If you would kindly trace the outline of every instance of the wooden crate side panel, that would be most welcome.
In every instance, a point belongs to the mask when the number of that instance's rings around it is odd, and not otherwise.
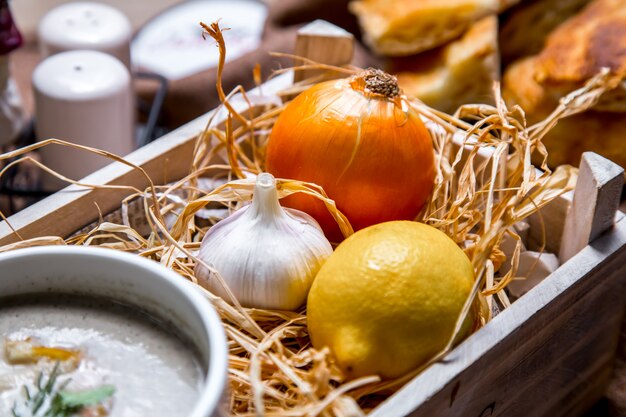
[[[535,334],[521,332],[515,337],[528,337],[527,346],[538,345],[523,361],[509,372],[505,366],[495,372],[503,374],[495,381],[495,386],[506,385],[510,392],[496,406],[494,416],[505,416],[528,415],[556,417],[561,416],[575,416],[582,413],[585,409],[572,409],[572,401],[577,401],[580,408],[586,401],[595,402],[599,397],[595,391],[589,390],[589,386],[598,386],[602,391],[608,383],[617,346],[619,334],[614,330],[620,326],[621,318],[614,307],[620,303],[620,292],[624,287],[617,279],[603,288],[598,287],[574,302],[567,313],[547,319],[544,330]]]
[[[607,357],[605,361],[597,361],[593,367],[586,373],[577,375],[577,385],[573,387],[572,386],[562,387],[556,392],[562,392],[568,395],[561,395],[558,400],[547,403],[552,406],[541,411],[540,415],[553,417],[572,417],[579,416],[589,409],[605,394],[607,385],[611,378],[613,369],[614,357]]]
[[[452,386],[458,385],[455,400],[451,401],[451,395],[442,393],[426,404],[425,409],[410,415],[419,416],[444,415],[493,416],[555,416],[576,414],[546,414],[542,410],[549,408],[564,409],[552,406],[558,404],[562,406],[570,400],[573,391],[600,368],[610,369],[610,363],[615,351],[617,336],[613,330],[620,325],[619,314],[615,314],[613,300],[605,298],[606,303],[595,317],[599,325],[590,320],[589,309],[598,305],[607,293],[618,299],[617,292],[602,288],[597,288],[590,293],[581,294],[581,298],[571,300],[572,304],[560,315],[550,316],[543,314],[532,319],[486,355],[478,360],[473,366],[484,371],[479,379],[475,377],[471,367],[456,378]],[[448,400],[448,406],[441,410],[437,400],[441,395]],[[608,380],[594,380],[593,384],[604,386]]]
[[[620,221],[612,230],[594,242],[448,355],[443,362],[434,365],[416,378],[371,414],[376,417],[389,416],[508,416],[575,415],[601,394],[601,390],[593,387],[606,385],[617,344],[620,325],[624,310],[624,290],[626,286],[626,221]],[[555,413],[567,404],[567,414]]]

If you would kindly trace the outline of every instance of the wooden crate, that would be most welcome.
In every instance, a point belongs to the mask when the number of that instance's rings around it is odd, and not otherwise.
[[[561,258],[570,260],[447,355],[441,362],[430,367],[373,411],[372,416],[463,416],[476,417],[499,416],[578,416],[601,397],[610,377],[625,306],[626,266],[626,220],[616,212],[623,180],[623,170],[595,154],[585,154],[573,200],[564,197],[544,213],[568,213],[548,219],[549,233],[564,237],[560,246]],[[117,210],[129,190],[94,189],[72,185],[0,223],[0,246],[39,236],[67,236],[98,219],[101,214]],[[145,170],[156,183],[163,184],[180,179],[189,172],[195,141],[212,113],[208,113],[129,155],[127,159]],[[344,32],[317,22],[301,32],[296,52],[314,51],[316,60],[337,64],[349,61],[352,51],[351,37]],[[124,184],[143,189],[148,185],[147,179],[137,171],[120,163],[113,163],[82,180],[86,185]],[[263,94],[271,94],[289,86],[292,81],[292,74],[285,74],[263,85]],[[329,56],[319,53],[320,49],[330,51]]]

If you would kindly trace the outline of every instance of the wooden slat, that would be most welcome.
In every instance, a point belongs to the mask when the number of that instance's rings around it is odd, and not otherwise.
[[[317,20],[300,29],[297,33],[294,55],[310,59],[318,63],[336,66],[346,65],[351,63],[354,51],[354,38],[352,34],[343,29],[323,20]],[[305,70],[303,71],[297,71],[294,76],[294,81],[298,82],[310,77],[316,76],[323,72],[316,70]],[[301,62],[296,62],[295,65],[301,65]]]
[[[620,333],[620,339],[613,369],[612,378],[606,391],[605,395],[616,417],[617,416],[626,416],[626,391],[624,388],[624,382],[626,379],[626,316],[622,322],[622,327]]]
[[[562,237],[562,242],[559,254],[559,258],[562,263],[567,261],[588,244],[607,230],[614,224],[616,212],[618,208],[624,180],[624,172],[623,168],[603,157],[591,152],[584,152],[582,158],[572,206],[567,214]]]
[[[624,311],[624,292],[626,285],[626,220],[621,220],[611,231],[595,241],[460,345],[440,363],[434,365],[409,383],[373,412],[372,417],[394,416],[437,417],[466,416],[470,417],[491,416],[522,417],[531,416],[578,415],[601,394],[600,389],[591,389],[586,386],[602,387],[606,385]]]
[[[555,333],[553,321],[546,316],[545,328],[524,345],[524,366],[514,367],[512,372],[508,360],[495,366],[503,374],[498,383],[510,386],[508,397],[497,403],[497,416],[514,416],[526,409],[526,415],[558,417],[574,416],[584,412],[587,408],[571,409],[572,401],[579,401],[579,406],[587,407],[587,403],[594,403],[601,395],[588,390],[589,385],[600,387],[602,391],[607,386],[617,345],[617,333],[611,330],[619,327],[621,319],[615,312],[615,305],[602,304],[602,300],[619,305],[620,294],[611,294],[608,298],[603,288],[581,298],[571,305],[568,310],[557,316],[556,323],[576,323],[576,326],[570,325]],[[530,398],[537,402],[531,407],[527,404]],[[596,320],[602,321],[599,325]]]
[[[560,394],[558,401],[551,401],[547,403],[551,405],[549,408],[542,410],[541,415],[545,416],[564,417],[569,417],[581,415],[590,409],[604,394],[612,374],[614,358],[610,355],[605,355],[600,358],[594,358],[593,364],[584,364],[585,368],[589,369],[589,372],[577,374],[573,379],[577,385],[570,384],[562,387],[556,387],[554,392]],[[597,345],[589,347],[588,352],[593,352],[593,349],[598,347],[597,342],[602,343],[602,339],[591,341]],[[531,397],[527,397],[526,401]]]

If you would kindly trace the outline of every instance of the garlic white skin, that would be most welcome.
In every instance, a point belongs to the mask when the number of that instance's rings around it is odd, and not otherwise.
[[[316,221],[306,213],[280,206],[274,177],[268,173],[261,173],[256,180],[252,203],[213,226],[203,238],[198,258],[219,272],[240,304],[247,307],[282,310],[296,310],[304,304],[313,280],[319,269],[332,252],[332,248]],[[194,273],[205,288],[228,301],[227,293],[214,274],[198,262]]]

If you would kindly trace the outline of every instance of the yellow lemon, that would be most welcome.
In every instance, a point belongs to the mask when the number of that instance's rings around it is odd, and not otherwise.
[[[443,232],[421,223],[406,221],[393,221],[372,226],[359,231],[339,245],[317,274],[308,297],[307,308],[308,326],[313,345],[319,349],[328,345],[339,365],[349,377],[377,374],[385,378],[397,377],[420,366],[443,349],[452,335],[456,322],[471,291],[474,281],[472,265],[462,250]],[[469,334],[477,317],[477,308],[464,324],[462,334]]]

